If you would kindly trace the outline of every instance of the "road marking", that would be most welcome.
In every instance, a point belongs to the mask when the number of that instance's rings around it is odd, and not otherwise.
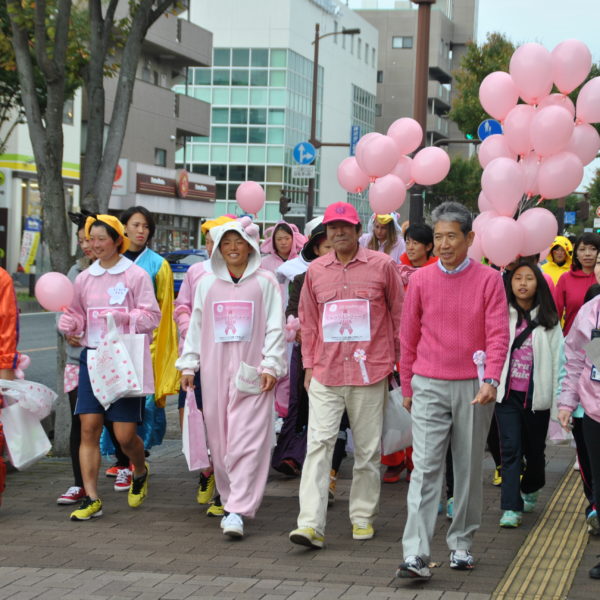
[[[56,350],[58,346],[54,346],[50,347],[35,348],[29,349],[19,349],[18,351],[21,353],[42,352],[43,351]]]

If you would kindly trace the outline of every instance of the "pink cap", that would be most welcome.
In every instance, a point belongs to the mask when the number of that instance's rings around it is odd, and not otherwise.
[[[324,225],[336,221],[344,221],[355,225],[360,223],[357,211],[351,204],[344,202],[336,202],[328,206],[324,214],[324,217],[322,222]]]

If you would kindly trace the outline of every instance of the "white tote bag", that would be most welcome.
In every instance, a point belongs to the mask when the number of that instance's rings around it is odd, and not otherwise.
[[[404,408],[401,390],[393,376],[391,382],[392,390],[389,391],[387,400],[384,408],[384,412],[382,436],[382,455],[385,456],[404,449],[412,445],[412,421],[411,414]]]
[[[3,426],[4,435],[11,462],[16,469],[23,470],[45,456],[51,450],[51,444],[40,422],[33,413],[25,409],[18,402],[3,407],[0,411],[0,420]]]
[[[23,408],[29,411],[40,421],[50,415],[54,408],[57,398],[57,394],[52,390],[43,384],[31,381],[21,379],[9,380],[4,380],[0,379],[0,391],[4,397],[12,400],[10,404],[17,402]]]
[[[144,351],[139,349],[140,341],[143,345],[145,336],[140,334],[120,334],[117,329],[112,315],[107,314],[107,333],[96,350],[88,351],[87,362],[91,385],[95,396],[106,410],[114,402],[123,397],[144,396],[146,392],[142,389],[143,377],[143,363]],[[133,338],[142,338],[138,341],[128,344],[132,350],[131,355],[124,340],[125,335],[129,338],[128,343]],[[140,360],[142,380],[136,370],[136,363],[140,370]]]

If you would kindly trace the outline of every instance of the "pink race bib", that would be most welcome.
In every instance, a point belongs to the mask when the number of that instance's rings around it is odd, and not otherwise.
[[[254,303],[251,301],[223,301],[219,302],[213,302],[213,320],[215,343],[225,342],[251,341],[253,322],[253,317]]]
[[[350,300],[340,300],[327,302],[324,307],[322,320],[323,336],[324,342],[341,342],[370,341],[371,337],[370,332],[370,305],[368,300],[364,299],[354,299]]]

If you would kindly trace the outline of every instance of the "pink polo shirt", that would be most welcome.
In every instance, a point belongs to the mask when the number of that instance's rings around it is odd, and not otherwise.
[[[299,309],[302,337],[302,355],[305,368],[312,368],[314,377],[323,385],[332,386],[354,385],[361,386],[376,383],[391,373],[400,353],[399,329],[404,293],[396,265],[392,259],[385,254],[358,247],[356,256],[346,265],[341,264],[333,251],[313,261],[309,266],[300,299]]]

